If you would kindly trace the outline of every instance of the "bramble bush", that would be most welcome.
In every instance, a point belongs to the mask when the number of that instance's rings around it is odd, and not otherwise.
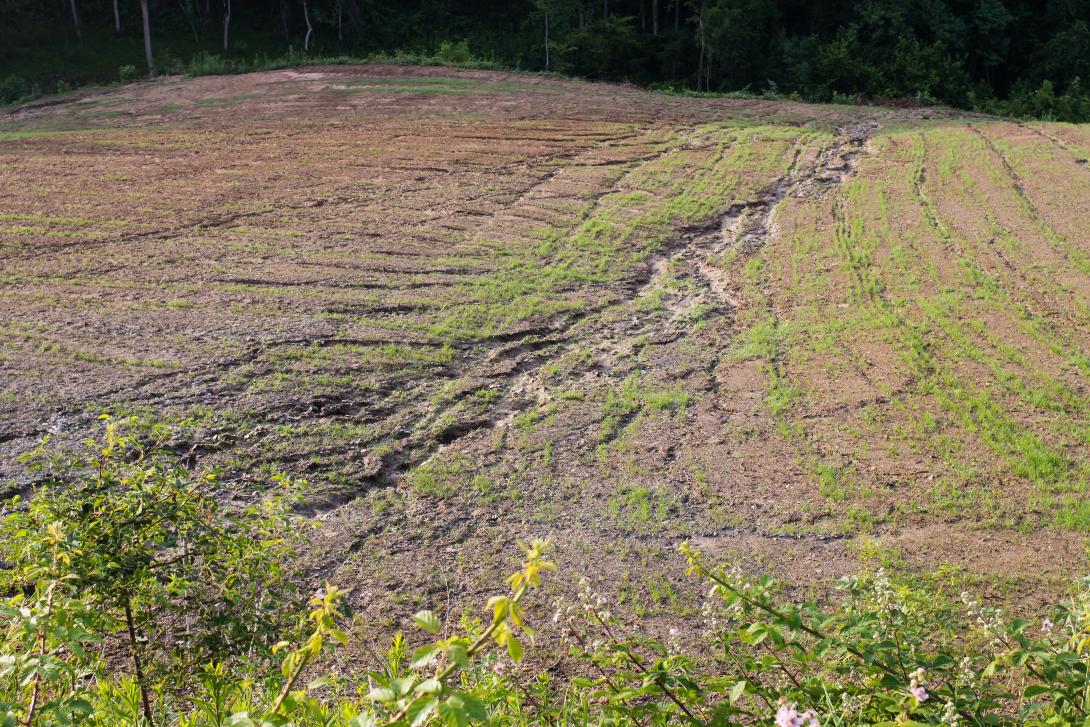
[[[1010,617],[966,593],[954,596],[948,574],[894,577],[884,570],[844,579],[828,605],[793,602],[772,579],[751,577],[735,566],[711,564],[698,550],[683,544],[680,554],[705,596],[690,609],[702,646],[685,648],[676,630],[660,640],[633,629],[585,579],[572,599],[561,599],[543,631],[568,659],[561,679],[553,666],[516,667],[533,635],[524,600],[554,568],[547,539],[522,545],[522,566],[507,579],[507,592],[489,599],[482,619],[466,614],[452,630],[431,610],[415,614],[416,649],[398,632],[374,669],[362,674],[334,668],[330,654],[349,640],[343,628],[346,592],[328,584],[303,606],[284,562],[304,541],[306,524],[292,514],[285,479],[249,503],[233,503],[212,473],[198,474],[176,467],[163,449],[171,430],[133,420],[106,421],[104,438],[73,458],[46,457],[46,483],[29,500],[8,501],[0,525],[5,626],[0,657],[0,725],[175,725],[179,727],[501,725],[772,725],[784,727],[859,725],[1090,725],[1090,581],[1078,581],[1071,596],[1038,623]]]

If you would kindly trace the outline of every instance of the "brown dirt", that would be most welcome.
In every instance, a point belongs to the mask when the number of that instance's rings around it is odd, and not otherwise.
[[[510,563],[516,538],[555,536],[566,585],[586,572],[650,619],[678,617],[670,600],[649,595],[649,583],[661,577],[688,591],[675,548],[688,538],[715,554],[821,589],[880,550],[919,570],[954,563],[1004,597],[1054,593],[1082,564],[1081,534],[1040,521],[1037,490],[942,402],[942,386],[905,363],[905,332],[920,327],[951,378],[977,382],[1043,374],[1064,380],[1080,402],[1087,392],[1084,375],[1064,362],[1087,347],[1086,315],[1072,313],[1090,278],[1063,263],[1086,248],[1087,195],[1045,193],[1066,179],[1090,180],[1074,147],[1090,144],[1086,130],[961,121],[944,112],[671,97],[630,88],[493,72],[391,66],[327,67],[135,84],[18,108],[0,115],[0,412],[1,474],[15,492],[32,486],[34,475],[15,459],[49,433],[67,442],[92,433],[101,410],[140,411],[182,426],[177,451],[197,466],[219,465],[243,497],[279,469],[311,481],[304,511],[320,523],[302,563],[307,579],[350,586],[359,618],[389,628],[426,603],[451,609],[480,604]],[[1013,304],[964,303],[951,320],[979,319],[978,347],[1022,351],[1019,361],[971,355],[953,330],[920,311],[945,289],[964,287],[959,258],[972,258],[1014,298]],[[1080,404],[1047,415],[1009,388],[997,394],[998,408],[1044,438],[1085,421]],[[1005,499],[994,507],[939,507],[930,493],[943,481],[970,493],[991,487]],[[788,332],[771,355],[749,351],[753,331],[771,319]],[[848,252],[852,215],[877,245],[867,260]],[[1012,310],[1026,305],[1062,340],[1051,348]],[[843,498],[822,486],[822,466],[851,474]],[[998,226],[1024,245],[985,254]],[[784,409],[773,400],[778,380],[794,387]],[[958,173],[939,177],[950,149],[958,153]],[[913,183],[918,139],[924,139],[923,176]],[[911,269],[893,274],[907,249]],[[1074,452],[1076,434],[1055,445]]]

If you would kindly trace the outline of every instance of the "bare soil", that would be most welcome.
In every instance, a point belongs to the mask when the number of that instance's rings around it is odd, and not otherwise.
[[[776,101],[678,98],[625,87],[504,73],[395,66],[326,67],[134,84],[32,104],[0,114],[0,476],[11,492],[29,491],[36,477],[18,457],[48,435],[69,443],[94,433],[99,412],[138,413],[179,426],[178,455],[195,467],[219,466],[240,498],[266,486],[274,470],[309,480],[303,512],[320,524],[300,562],[303,578],[349,586],[359,622],[392,629],[424,604],[453,614],[482,604],[511,563],[515,540],[549,533],[558,544],[564,592],[586,574],[653,626],[685,616],[678,594],[692,592],[675,549],[683,541],[818,592],[879,559],[922,571],[948,564],[985,594],[1029,602],[1058,593],[1083,566],[1090,346],[1090,176],[1087,128],[964,118],[943,110],[814,106]]]

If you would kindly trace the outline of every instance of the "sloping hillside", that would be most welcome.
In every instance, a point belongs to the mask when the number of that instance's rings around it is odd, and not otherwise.
[[[669,617],[681,567],[675,546],[690,538],[712,553],[821,585],[878,555],[922,570],[952,563],[1006,597],[1057,592],[1080,567],[1090,511],[1086,496],[1090,432],[1090,128],[959,117],[952,112],[671,97],[630,88],[488,72],[369,66],[327,67],[133,85],[47,100],[0,115],[0,432],[2,477],[13,491],[30,489],[36,475],[17,457],[51,434],[57,447],[94,433],[100,412],[133,413],[175,426],[177,455],[196,467],[218,466],[241,498],[280,470],[308,478],[303,508],[319,522],[304,564],[309,578],[352,586],[356,611],[383,624],[413,613],[403,594],[423,592],[463,602],[503,571],[498,554],[517,538],[552,533],[565,574],[606,573],[633,613]]]

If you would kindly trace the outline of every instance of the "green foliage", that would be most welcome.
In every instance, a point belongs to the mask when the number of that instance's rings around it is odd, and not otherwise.
[[[472,57],[467,40],[462,40],[457,42],[447,41],[443,41],[436,52],[435,55],[441,62],[454,65],[468,64],[472,59]]]
[[[1076,76],[1066,87],[1062,94],[1057,94],[1055,84],[1050,80],[1043,80],[1035,90],[1024,85],[1013,91],[1007,102],[991,104],[991,108],[999,112],[1021,117],[1033,117],[1047,120],[1074,121],[1090,119],[1090,91],[1083,89],[1082,80]]]
[[[507,579],[508,592],[488,599],[483,620],[467,615],[454,627],[430,609],[414,614],[418,647],[397,632],[371,671],[339,670],[331,652],[350,641],[344,627],[347,593],[328,583],[310,599],[309,613],[299,614],[278,565],[289,555],[294,524],[277,495],[244,507],[227,507],[214,497],[212,475],[199,477],[169,465],[167,428],[133,419],[106,423],[105,436],[77,456],[45,458],[46,484],[28,502],[12,502],[2,522],[3,636],[0,651],[0,725],[176,725],[180,727],[338,727],[494,724],[719,725],[1083,725],[1090,714],[1090,579],[1077,582],[1070,597],[1039,623],[1009,618],[967,594],[949,597],[955,573],[894,578],[884,570],[841,580],[838,596],[825,604],[793,602],[772,579],[752,577],[736,567],[710,565],[698,550],[683,544],[681,552],[705,599],[695,604],[665,579],[646,579],[652,600],[694,620],[684,634],[672,629],[664,641],[642,634],[584,580],[574,601],[559,599],[547,638],[566,645],[567,660],[560,680],[549,665],[511,671],[505,664],[523,662],[531,630],[524,601],[554,569],[547,540],[523,545],[522,566]]]
[[[10,75],[0,80],[0,105],[15,103],[24,100],[32,95],[30,86],[25,79],[15,75]]]
[[[161,448],[173,432],[164,426],[133,420],[106,421],[103,441],[87,440],[85,450],[69,458],[55,456],[44,463],[45,483],[26,504],[14,499],[0,525],[0,555],[9,566],[0,572],[0,591],[20,594],[7,601],[5,613],[11,617],[4,657],[10,679],[0,683],[0,713],[25,722],[75,720],[89,698],[81,686],[86,675],[102,672],[101,657],[85,651],[86,643],[100,641],[124,647],[131,662],[142,713],[150,720],[152,691],[169,695],[203,664],[231,657],[255,662],[272,657],[272,645],[293,623],[295,588],[283,564],[285,556],[293,550],[294,528],[284,498],[276,493],[245,506],[226,506],[216,498],[214,472],[198,476],[171,465]]]

